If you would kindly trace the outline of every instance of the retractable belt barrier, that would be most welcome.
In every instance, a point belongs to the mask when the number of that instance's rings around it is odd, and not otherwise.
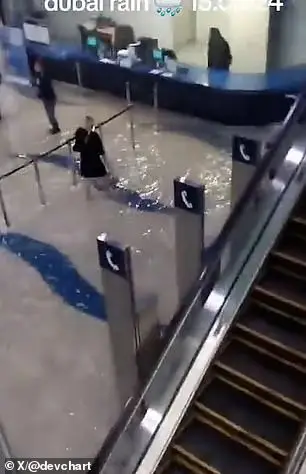
[[[6,179],[12,176],[30,166],[33,166],[38,193],[40,203],[43,205],[47,204],[47,198],[41,178],[39,166],[39,162],[61,149],[67,147],[70,165],[72,184],[75,187],[78,183],[77,175],[78,176],[77,168],[72,148],[72,144],[74,140],[73,136],[61,143],[50,150],[49,151],[36,156],[19,155],[26,159],[26,162],[1,175],[0,176],[0,208],[6,228],[11,226],[11,221],[8,208],[6,204],[4,194],[2,188],[2,182]],[[122,115],[128,112],[133,108],[133,104],[128,104],[125,108],[104,121],[99,123],[96,127],[99,131],[99,132],[102,137],[102,128],[106,125]],[[135,148],[134,126],[132,120],[132,115],[130,115],[131,143],[134,150]]]

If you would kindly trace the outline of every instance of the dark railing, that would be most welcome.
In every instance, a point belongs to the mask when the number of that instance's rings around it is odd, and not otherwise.
[[[72,136],[46,152],[40,154],[36,156],[28,158],[24,163],[1,175],[0,176],[0,208],[2,212],[3,217],[7,227],[11,225],[3,194],[1,187],[2,181],[30,166],[33,165],[37,184],[39,197],[41,204],[46,204],[46,199],[41,181],[40,173],[38,163],[42,159],[44,159],[64,147],[71,147],[73,141],[76,137]],[[117,113],[105,120],[97,124],[95,128],[99,129],[101,136],[102,134],[102,127],[106,125],[132,109],[133,105],[129,103],[126,107]],[[134,140],[135,140],[133,127],[134,128],[132,117],[130,118],[131,126],[131,137],[133,148],[135,147]]]
[[[191,311],[200,299],[204,300],[208,296],[220,270],[220,256],[227,243],[230,236],[237,224],[242,214],[248,207],[253,200],[259,193],[261,184],[267,176],[271,181],[276,174],[280,164],[289,149],[292,142],[294,132],[297,124],[305,112],[306,106],[306,95],[302,94],[297,97],[288,114],[279,132],[272,143],[270,143],[262,158],[248,185],[226,221],[210,252],[210,258],[194,286],[185,299],[166,330],[164,335],[163,346],[164,350],[173,343],[178,333],[185,323]],[[97,474],[104,465],[111,453],[119,437],[129,423],[141,402],[142,396],[136,396],[130,400],[118,419],[110,431],[101,449],[94,460],[91,471]],[[146,392],[151,384],[155,373],[148,382],[142,393]],[[156,363],[158,368],[163,357],[161,353],[160,361]]]

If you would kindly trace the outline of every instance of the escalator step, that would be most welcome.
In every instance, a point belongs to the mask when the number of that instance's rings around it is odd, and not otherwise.
[[[219,471],[212,469],[204,469],[201,465],[201,468],[194,464],[184,457],[178,454],[173,453],[172,457],[172,461],[167,463],[165,467],[160,471],[155,474],[220,474]]]
[[[218,362],[233,369],[248,378],[254,380],[268,389],[271,389],[282,396],[288,398],[290,402],[300,404],[304,409],[306,400],[306,390],[305,392],[306,378],[304,374],[294,368],[280,362],[259,352],[254,348],[248,346],[240,341],[233,339],[223,352]]]
[[[291,314],[304,320],[306,319],[306,281],[299,280],[295,278],[287,278],[289,276],[279,270],[271,268],[255,287],[253,294],[253,297],[283,311],[289,311]]]
[[[290,219],[288,227],[292,233],[293,232],[299,235],[300,239],[305,240],[306,240],[306,237],[304,236],[306,229],[306,218],[298,215],[295,215]]]
[[[286,416],[282,413],[274,409],[266,404],[264,398],[261,402],[247,393],[236,388],[235,384],[227,383],[226,379],[214,378],[199,397],[199,402],[209,409],[214,411],[245,430],[251,434],[259,438],[264,447],[266,444],[268,450],[270,449],[266,442],[271,443],[273,452],[274,446],[280,450],[284,451],[283,455],[287,455],[292,446],[292,442],[299,428],[300,423]],[[281,425],[282,429],[278,429]]]
[[[292,256],[295,259],[306,265],[306,250],[305,245],[306,239],[306,235],[300,234],[289,227],[283,235],[280,240],[275,249],[272,250],[272,253],[277,252],[285,253]]]
[[[189,474],[192,472],[182,468],[181,468],[177,466],[171,466],[171,465],[161,474]]]
[[[244,328],[253,332],[260,340],[264,340],[273,347],[276,351],[280,353],[288,351],[296,356],[295,361],[306,364],[306,326],[298,323],[298,322],[290,317],[290,315],[283,317],[281,313],[267,310],[267,309],[253,303],[239,319],[238,326]]]
[[[293,213],[293,217],[297,219],[305,220],[305,225],[306,223],[306,208],[305,201],[302,197],[301,199],[297,205]]]
[[[176,441],[176,446],[180,447],[199,460],[199,466],[202,462],[225,474],[247,474],[277,474],[279,467],[258,455],[243,445],[222,433],[210,425],[197,419],[193,419],[181,434]]]
[[[296,205],[294,210],[293,213],[296,216],[305,216],[306,219],[306,194],[305,190],[304,190],[298,201],[297,205]]]
[[[260,301],[257,299],[253,297],[254,298],[251,297],[249,301],[250,301],[250,307],[256,306],[260,311],[271,312],[277,316],[278,317],[287,319],[291,323],[299,325],[297,326],[302,326],[306,329],[306,318],[304,317],[297,317],[294,313],[294,311],[285,311],[273,306],[273,301],[271,305],[270,303],[272,302],[266,302]]]
[[[300,276],[306,278],[306,244],[305,240],[302,240],[297,236],[290,234],[283,239],[274,251],[270,254],[277,263],[277,264],[286,266],[290,271],[300,273]]]
[[[174,462],[170,464],[167,467],[161,471],[160,474],[193,474],[192,471],[178,465],[178,464]]]

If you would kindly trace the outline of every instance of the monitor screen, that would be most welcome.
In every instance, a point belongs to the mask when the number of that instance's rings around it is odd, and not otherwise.
[[[98,45],[97,38],[94,36],[88,36],[87,39],[87,45],[91,47],[97,47]]]
[[[48,28],[38,25],[36,25],[28,23],[24,23],[23,26],[24,34],[25,38],[29,41],[45,44],[49,45],[50,44],[50,40]]]
[[[153,52],[153,57],[155,61],[163,61],[163,55],[162,50],[158,49],[154,49]]]

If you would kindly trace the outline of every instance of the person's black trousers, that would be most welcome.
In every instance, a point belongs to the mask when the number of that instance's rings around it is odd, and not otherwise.
[[[42,100],[47,116],[53,130],[57,130],[59,129],[59,125],[57,120],[55,116],[55,111],[56,101],[50,100]]]

